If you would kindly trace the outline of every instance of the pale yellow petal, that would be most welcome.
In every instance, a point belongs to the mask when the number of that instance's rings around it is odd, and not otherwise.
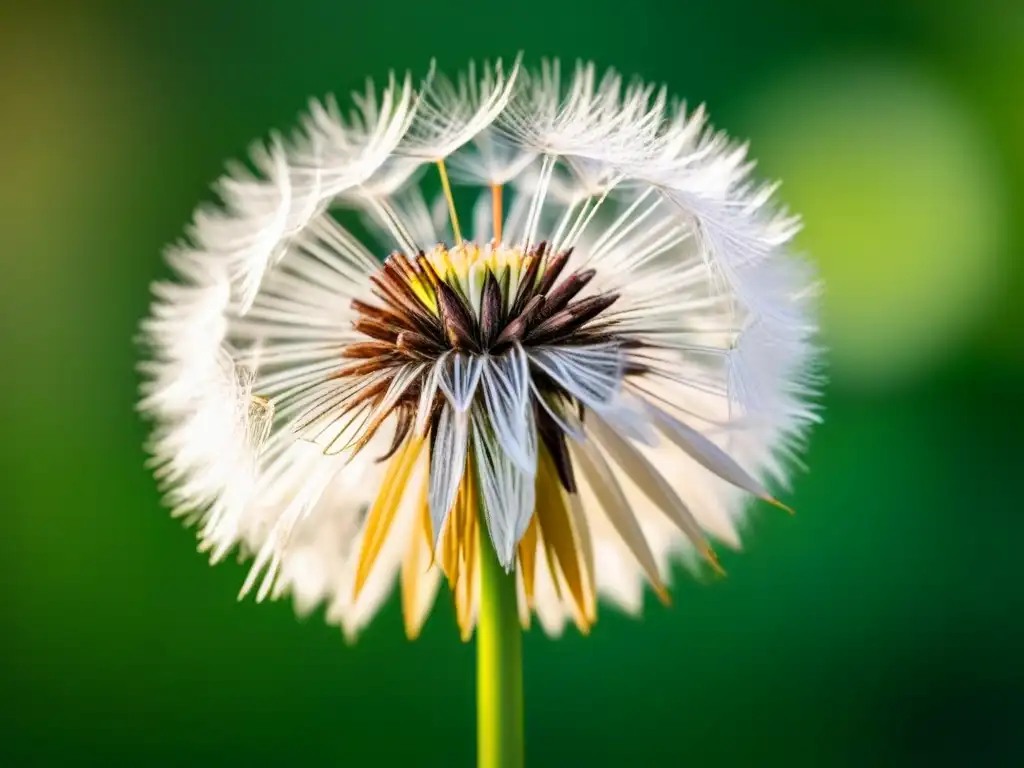
[[[354,600],[358,598],[359,593],[365,584],[388,533],[406,490],[407,484],[421,452],[423,440],[415,436],[407,439],[406,443],[390,461],[378,495],[368,515],[354,585]]]
[[[418,636],[434,602],[440,581],[441,573],[440,569],[433,565],[429,531],[424,529],[425,522],[429,526],[429,512],[427,508],[427,478],[425,473],[421,482],[420,497],[413,515],[413,530],[402,565],[401,580],[401,596],[403,620],[406,635],[408,639],[413,640]]]
[[[542,450],[538,462],[536,515],[540,537],[543,542],[556,589],[560,592],[559,573],[562,577],[576,609],[577,621],[582,632],[589,630],[586,588],[584,584],[585,576],[580,566],[580,555],[573,532],[568,505],[550,455]]]

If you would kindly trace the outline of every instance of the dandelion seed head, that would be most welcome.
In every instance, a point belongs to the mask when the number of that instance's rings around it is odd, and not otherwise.
[[[718,568],[711,540],[738,547],[743,512],[752,498],[773,500],[767,486],[785,482],[816,412],[815,282],[809,267],[787,249],[799,222],[774,202],[775,187],[753,182],[747,153],[661,89],[580,63],[565,76],[556,61],[529,72],[517,62],[473,67],[452,82],[432,69],[417,88],[411,75],[354,95],[348,115],[334,99],[313,103],[298,132],[253,150],[254,174],[233,166],[218,186],[222,204],[199,210],[184,242],[167,256],[175,278],[155,286],[153,308],[142,329],[146,350],[141,410],[154,422],[150,461],[174,510],[199,529],[200,548],[217,561],[235,550],[252,565],[241,592],[262,599],[291,595],[300,613],[325,604],[327,617],[352,638],[371,618],[399,581],[407,635],[417,636],[442,581],[450,584],[462,637],[471,636],[477,611],[480,532],[519,585],[520,616],[556,634],[569,622],[588,632],[602,597],[630,613],[641,609],[645,583],[666,601],[673,561]],[[342,222],[357,216],[375,239],[363,239]],[[456,205],[464,188],[478,191],[473,206]]]

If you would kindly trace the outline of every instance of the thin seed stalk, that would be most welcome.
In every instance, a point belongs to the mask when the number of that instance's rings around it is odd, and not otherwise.
[[[481,586],[478,622],[476,632],[477,656],[477,694],[478,768],[524,768],[522,655],[522,636],[517,607],[516,571],[507,574],[501,565],[488,534],[486,525],[482,519],[478,525]]]

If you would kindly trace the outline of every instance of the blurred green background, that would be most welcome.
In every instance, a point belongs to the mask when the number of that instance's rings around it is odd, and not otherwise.
[[[0,756],[4,764],[470,766],[474,757],[474,649],[458,641],[450,606],[442,598],[420,641],[405,643],[395,600],[352,648],[318,616],[300,624],[288,605],[234,601],[245,569],[232,563],[210,569],[188,532],[162,510],[140,448],[146,432],[135,416],[134,335],[165,243],[175,239],[225,161],[272,127],[289,127],[308,96],[347,91],[394,68],[422,73],[430,56],[452,71],[474,56],[585,57],[668,85],[692,102],[707,101],[716,124],[751,140],[763,172],[783,178],[782,196],[807,219],[800,243],[817,258],[828,286],[823,317],[831,352],[826,423],[813,434],[808,465],[787,498],[799,511],[795,518],[756,508],[745,554],[727,556],[728,579],[704,586],[680,576],[670,611],[650,600],[643,622],[605,611],[591,638],[526,636],[527,749],[529,766],[640,765],[1024,765],[1024,602],[1016,559],[1024,529],[1019,481],[1024,471],[1024,92],[1024,5],[1008,2],[638,0],[394,1],[179,2],[5,3],[0,14],[0,421],[2,622]]]

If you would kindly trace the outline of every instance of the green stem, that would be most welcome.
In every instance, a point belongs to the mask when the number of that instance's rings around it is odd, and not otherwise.
[[[499,562],[482,519],[478,527],[480,532],[481,588],[476,636],[477,650],[477,690],[478,768],[521,768],[524,764],[523,729],[522,640],[517,607],[517,588],[515,571],[507,574]]]

